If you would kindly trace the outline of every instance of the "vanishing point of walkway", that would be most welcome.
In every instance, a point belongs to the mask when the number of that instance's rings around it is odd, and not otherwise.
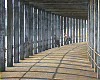
[[[30,56],[30,58],[25,58],[25,60],[21,60],[20,63],[18,63],[14,64],[14,67],[12,67],[6,68],[6,72],[2,72],[1,74],[2,80],[97,80],[96,75],[96,74],[91,67],[91,64],[90,66],[89,61],[87,55],[88,54],[87,49],[87,43],[74,43],[76,44],[65,45],[59,48],[58,47],[48,50],[42,52],[38,54],[33,55],[35,56]]]

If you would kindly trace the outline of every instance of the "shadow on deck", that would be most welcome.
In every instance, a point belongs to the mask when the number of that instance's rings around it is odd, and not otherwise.
[[[76,44],[65,45],[59,48],[56,48],[58,47],[48,50],[47,50],[38,54],[33,55],[35,56],[30,56],[30,58],[25,58],[25,60],[20,60],[20,63],[18,63],[14,64],[14,67],[10,67],[8,68],[7,66],[6,71],[7,72],[2,72],[1,75],[2,80],[97,80],[96,75],[96,74],[97,73],[93,72],[93,68],[91,68],[91,64],[90,66],[89,61],[87,55],[88,57],[87,53],[88,55],[87,48],[88,50],[87,45],[87,43],[74,43]]]

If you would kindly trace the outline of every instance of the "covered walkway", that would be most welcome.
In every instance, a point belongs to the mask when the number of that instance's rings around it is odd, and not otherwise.
[[[40,54],[35,54],[34,56],[30,56],[30,58],[25,58],[25,60],[20,60],[20,63],[16,63],[15,62],[14,67],[8,67],[5,72],[0,73],[2,74],[1,77],[2,75],[2,80],[97,80],[96,73],[94,73],[93,68],[90,68],[91,66],[89,62],[88,57],[87,43],[83,42],[81,43],[76,43],[68,45],[61,46],[60,48],[56,47],[56,48],[51,49],[38,53]]]

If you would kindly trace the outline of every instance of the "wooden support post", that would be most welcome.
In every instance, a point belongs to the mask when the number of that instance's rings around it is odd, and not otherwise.
[[[51,13],[48,13],[48,49],[51,49]]]
[[[72,18],[70,18],[70,24],[69,22],[70,27],[69,25],[70,29],[70,38],[72,39],[72,22]],[[70,43],[72,43],[72,40],[71,40],[70,39]]]
[[[60,16],[58,14],[58,33],[59,45],[60,43],[60,32],[61,34],[60,29]]]
[[[79,42],[81,42],[81,19],[79,19]]]
[[[47,25],[48,21],[48,14],[49,13],[45,12],[45,36],[44,34],[45,38],[45,50],[48,50],[48,23]]]
[[[93,7],[94,3],[94,0],[91,0],[90,4],[91,6],[91,24],[90,31],[91,35],[90,33],[91,39],[91,45],[90,45],[93,50],[94,48],[94,5]],[[93,60],[92,59],[92,63],[91,67],[94,68],[94,60],[93,62],[94,58],[94,52],[95,51],[91,50],[91,56]]]
[[[39,40],[38,45],[38,51],[41,52],[41,34],[42,36],[41,32],[41,28],[42,24],[41,26],[42,20],[41,10],[39,8],[38,13],[38,42]]]
[[[20,59],[23,60],[24,60],[24,52],[25,54],[24,49],[24,4],[21,0],[20,3]]]
[[[7,0],[7,50],[8,48],[7,53],[7,65],[8,67],[12,67],[13,65],[13,5],[12,0]]]
[[[86,42],[86,20],[84,20],[84,42]]]
[[[66,17],[64,17],[64,34],[66,34]],[[64,37],[64,45],[66,45],[66,39]]]
[[[29,55],[33,55],[33,7],[31,6],[29,6]]]
[[[57,32],[58,29],[56,28],[58,28],[57,23],[57,15],[55,15],[55,34],[58,39]],[[56,47],[57,47],[56,43],[55,46]]]
[[[98,27],[98,0],[94,0],[94,50],[97,51],[97,39]],[[96,64],[94,64],[94,72],[97,72],[97,64],[96,66],[97,62],[97,55],[98,54],[94,53],[94,60]]]
[[[68,40],[67,44],[69,44],[69,18],[67,16],[67,34]]]
[[[38,9],[34,8],[34,54],[37,54],[37,10]]]
[[[82,21],[82,43],[83,41],[83,26],[84,22],[83,24],[83,18]]]
[[[97,47],[97,51],[99,55],[100,55],[100,0],[98,0],[98,36],[97,45],[98,43]],[[100,56],[99,57],[98,55],[97,58],[97,63],[98,67],[99,67],[100,67]],[[100,79],[100,69],[98,68],[97,71],[97,78]]]
[[[27,3],[25,6],[25,50],[26,48],[25,53],[25,58],[28,58],[29,56],[29,8]]]
[[[61,15],[61,46],[63,46],[63,17]]]
[[[3,71],[5,71],[5,0],[1,0],[0,3],[0,13],[1,11],[0,16],[0,72]]]
[[[78,43],[78,19],[76,19],[76,43]]]
[[[75,43],[75,19],[73,19],[73,43]]]
[[[52,48],[54,48],[54,14],[52,14]]]
[[[18,63],[19,61],[19,8],[18,1],[20,0],[14,0],[14,63]]]

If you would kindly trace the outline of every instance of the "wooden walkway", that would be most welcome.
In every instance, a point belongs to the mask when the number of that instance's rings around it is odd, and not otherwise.
[[[97,73],[93,72],[93,68],[91,68],[91,64],[90,66],[87,56],[88,52],[87,51],[87,43],[74,43],[76,44],[65,45],[59,48],[58,47],[48,50],[45,51],[38,54],[33,55],[35,56],[30,56],[30,58],[26,58],[25,60],[21,60],[20,63],[18,63],[14,64],[14,67],[10,67],[6,69],[6,72],[2,72],[1,74],[2,80],[97,80],[96,75],[96,74]]]

